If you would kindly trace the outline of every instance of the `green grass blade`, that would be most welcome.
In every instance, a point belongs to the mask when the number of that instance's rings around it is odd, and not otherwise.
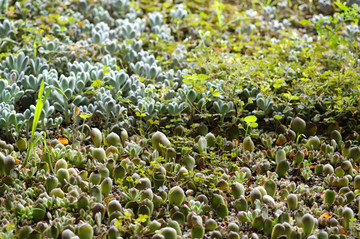
[[[44,97],[42,97],[44,92],[45,87],[44,80],[43,80],[40,87],[39,91],[38,98],[35,109],[33,122],[32,126],[32,130],[30,142],[28,150],[23,166],[25,167],[36,144],[40,138],[38,137],[34,142],[34,136],[42,111],[44,104],[51,92],[54,88],[53,86],[50,86],[47,90]],[[57,88],[56,89],[58,90],[68,99],[67,97],[61,89]]]
[[[34,141],[32,145],[33,145],[33,149],[34,147],[37,143],[39,140],[43,138],[41,134],[40,133]],[[36,154],[34,150],[35,166],[37,163],[36,158]]]
[[[23,164],[24,168],[26,166],[34,147],[36,143],[37,142],[33,142],[35,132],[39,121],[44,103],[46,100],[52,88],[49,88],[46,93],[45,97],[43,99],[42,97],[44,90],[45,87],[44,80],[43,80],[40,87],[38,97],[34,114],[34,118],[33,120],[31,137],[29,146],[27,154],[25,158],[24,165]]]

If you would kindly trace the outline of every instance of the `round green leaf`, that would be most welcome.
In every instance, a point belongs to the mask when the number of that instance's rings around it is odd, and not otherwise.
[[[257,117],[253,115],[251,115],[246,117],[245,116],[244,121],[248,123],[252,123],[257,121]]]
[[[253,128],[254,128],[258,127],[258,123],[253,122],[253,124],[252,122],[249,126]]]

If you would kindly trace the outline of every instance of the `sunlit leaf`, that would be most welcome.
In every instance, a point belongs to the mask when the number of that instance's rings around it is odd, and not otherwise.
[[[145,113],[135,112],[136,116],[141,117],[143,117],[147,115]]]
[[[183,83],[185,83],[189,84],[193,82],[193,80],[189,78],[185,79],[183,79]]]
[[[213,97],[216,97],[220,95],[220,93],[219,92],[215,92],[213,94],[212,93]]]
[[[280,115],[276,115],[273,117],[277,120],[280,120],[284,117]]]
[[[86,119],[92,116],[92,114],[81,113],[80,116],[82,119]]]
[[[198,79],[201,81],[203,81],[209,78],[209,76],[208,75],[200,74],[197,76],[197,80]]]
[[[243,120],[248,123],[252,123],[257,121],[257,117],[253,115],[252,115],[245,117]]]
[[[310,25],[314,24],[310,21],[306,19],[304,19],[299,22],[299,23],[303,25]]]
[[[94,81],[91,85],[91,87],[97,87],[102,85],[104,83],[100,80],[98,79]]]
[[[258,127],[258,123],[253,122],[253,124],[252,122],[249,126],[253,128],[254,128]]]

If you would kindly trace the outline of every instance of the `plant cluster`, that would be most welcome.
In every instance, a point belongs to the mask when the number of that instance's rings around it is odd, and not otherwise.
[[[60,1],[22,0],[0,0],[0,238],[155,238],[359,238],[360,196],[360,127],[359,18],[359,0],[337,1],[330,0],[308,1],[207,1],[203,0],[187,1],[71,0]]]

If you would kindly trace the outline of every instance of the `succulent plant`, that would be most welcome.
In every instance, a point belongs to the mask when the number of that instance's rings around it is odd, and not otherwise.
[[[205,139],[206,137],[208,147],[215,147],[216,143],[216,140],[215,135],[210,132],[206,134]]]
[[[222,117],[224,117],[228,115],[231,111],[234,105],[232,101],[228,102],[227,103],[221,100],[213,103],[213,107],[216,112],[222,115]]]
[[[28,238],[33,230],[32,229],[30,226],[24,226],[20,228],[18,237],[21,238]]]
[[[207,148],[207,140],[204,136],[200,136],[200,138],[198,140],[198,148],[200,153],[202,153],[206,152]]]
[[[122,211],[122,207],[118,200],[112,200],[112,202],[111,200],[107,206],[107,210],[108,216],[112,215],[113,213]]]
[[[195,224],[197,225],[194,225],[191,229],[191,237],[192,239],[199,238],[203,238],[205,233],[205,229],[204,229],[203,225]]]
[[[241,198],[239,197],[242,195],[244,195],[245,190],[243,184],[242,184],[238,182],[234,182],[231,186],[232,193],[235,199]]]
[[[259,231],[263,230],[264,221],[264,217],[261,215],[259,215],[255,217],[254,218],[251,223],[253,228],[257,231]]]
[[[69,229],[65,229],[61,234],[61,238],[64,239],[70,239],[76,236],[73,231],[72,231]]]
[[[168,162],[175,162],[176,157],[176,153],[175,149],[170,147],[170,148],[167,149],[165,155],[165,160]]]
[[[334,173],[334,169],[332,165],[330,164],[326,164],[325,166],[324,164],[323,170],[323,174],[324,176],[333,174]]]
[[[281,237],[282,236],[286,235],[286,229],[284,225],[282,224],[277,224],[273,227],[271,235],[271,239],[276,239]]]
[[[32,210],[33,220],[34,222],[38,222],[44,220],[45,218],[46,213],[46,209],[44,205],[40,203],[36,203],[38,204],[35,204]]]
[[[294,164],[299,164],[303,162],[305,157],[305,155],[303,151],[297,151],[294,157]]]
[[[183,164],[188,171],[193,171],[194,169],[194,167],[196,163],[195,159],[192,156],[188,155],[183,159],[182,160],[182,166]]]
[[[92,157],[98,161],[102,163],[105,163],[106,155],[106,153],[104,149],[102,148],[94,148],[92,151]]]
[[[329,238],[329,236],[327,232],[323,230],[319,232],[318,237],[320,239],[325,239]]]
[[[307,235],[311,234],[314,229],[315,225],[315,219],[312,215],[307,213],[307,214],[303,215],[301,220],[302,224],[303,231],[305,235]]]
[[[351,175],[353,175],[353,168],[352,163],[348,160],[344,160],[341,164],[340,168],[341,166],[341,168],[344,172],[345,173]]]
[[[352,158],[355,162],[359,161],[360,157],[360,147],[351,147],[349,151],[348,157],[349,159]]]
[[[6,20],[5,20],[1,23],[0,24],[0,37],[3,38],[11,38],[14,33],[14,31],[10,21]],[[4,1],[3,3],[2,1],[2,6],[6,4],[6,1]]]
[[[4,167],[5,163],[5,158],[6,158],[3,153],[0,152],[0,174],[2,177],[5,173]]]
[[[212,238],[221,239],[219,238],[224,238],[224,236],[220,231],[216,230],[212,231],[211,234]]]
[[[7,80],[1,79],[0,80],[0,102],[4,104],[13,104],[23,96],[24,92],[15,84],[9,85]]]
[[[54,169],[56,173],[60,168],[67,169],[68,167],[68,165],[65,159],[62,158],[56,161]]]
[[[333,130],[330,135],[330,138],[335,140],[338,145],[340,146],[340,142],[342,141],[342,137],[341,133],[337,130]]]
[[[297,239],[303,238],[301,236],[301,233],[294,230],[292,230],[290,234],[290,238]]]
[[[265,100],[261,93],[258,93],[256,96],[256,102],[259,108],[263,111],[262,113],[266,116],[268,116],[272,110],[273,108],[273,103],[272,101],[268,96]]]
[[[264,195],[262,199],[262,200],[265,204],[269,206],[269,208],[273,208],[273,209],[277,207],[276,203],[275,202],[274,198],[269,195]]]
[[[153,239],[165,239],[165,237],[161,234],[155,234],[150,238]]]
[[[162,152],[162,150],[161,146],[164,147],[166,147],[170,145],[170,141],[168,139],[163,133],[158,131],[152,135],[152,144],[155,149],[160,153]]]
[[[275,197],[277,186],[274,180],[270,179],[266,181],[264,187],[268,195],[272,196],[270,197]]]
[[[9,71],[14,70],[19,73],[27,71],[28,67],[29,59],[28,55],[27,57],[22,51],[21,53],[14,57],[11,53],[5,60],[5,65],[8,69]],[[4,24],[8,26],[5,22]]]
[[[357,190],[355,189],[360,189],[360,175],[356,175],[354,178],[354,189]]]
[[[107,136],[106,137],[105,139],[106,145],[111,146],[118,146],[120,143],[120,136],[117,134],[113,132],[111,133]]]
[[[152,233],[160,229],[161,227],[161,223],[155,220],[154,220],[152,221],[148,224],[148,226],[151,233]]]
[[[256,199],[257,200],[262,201],[262,193],[257,189],[253,189],[250,194],[250,200],[252,204],[253,206],[254,204]]]
[[[90,182],[95,185],[96,185],[100,184],[101,180],[101,175],[97,169],[96,171],[92,172],[89,177],[89,182]]]
[[[177,136],[184,136],[185,134],[186,129],[183,127],[185,126],[179,125],[177,126],[176,126],[174,130],[174,134]]]
[[[249,137],[251,136],[248,136],[244,138],[243,145],[243,151],[247,151],[252,152],[254,151],[254,147],[255,147],[253,142],[251,138]]]
[[[113,182],[112,184],[112,179],[109,177],[108,177],[104,179],[101,184],[101,191],[105,198],[106,197],[110,194],[110,193],[112,190]]]
[[[242,196],[239,199],[235,200],[234,205],[234,206],[237,211],[247,211],[248,209],[248,203],[244,196]]]
[[[272,232],[273,226],[273,221],[271,219],[267,218],[265,218],[264,221],[263,228],[265,235],[270,236]]]
[[[171,104],[170,102],[167,109],[169,113],[169,114],[174,116],[178,115],[183,111],[185,107],[185,103],[184,102],[180,103],[175,102],[171,102]]]
[[[69,181],[69,174],[68,170],[64,168],[60,168],[60,170],[59,168],[56,174],[60,184],[63,186]]]
[[[321,144],[320,139],[316,136],[312,136],[312,138],[311,136],[307,142],[308,145],[315,150],[321,149],[320,148]]]
[[[275,143],[277,144],[275,145],[282,146],[287,142],[287,139],[285,135],[283,134],[279,134],[277,138]]]
[[[216,214],[219,218],[223,219],[227,219],[228,215],[228,209],[226,203],[224,204],[220,204],[215,208]]]
[[[298,199],[296,195],[294,194],[289,194],[287,197],[287,204],[289,209],[293,210],[297,208],[298,206]]]
[[[281,177],[285,177],[285,176],[287,173],[289,169],[290,165],[288,161],[287,160],[284,160],[280,161],[277,165],[276,169],[276,173]]]
[[[15,164],[15,160],[13,156],[10,155],[6,156],[3,160],[3,169],[6,175],[10,175],[11,172],[13,168],[14,170]]]
[[[332,205],[334,203],[336,195],[336,192],[332,190],[328,189],[329,190],[326,190],[324,198],[324,203],[326,203],[330,205]]]
[[[45,183],[47,191],[47,192],[51,192],[52,190],[53,189],[58,187],[58,182],[59,184],[58,178],[53,175],[49,175],[46,179]]]
[[[165,237],[163,238],[176,239],[177,235],[177,233],[175,229],[171,227],[165,227],[160,230],[162,235]]]
[[[55,188],[51,190],[49,194],[51,196],[59,197],[60,198],[64,198],[65,196],[65,194],[61,188]]]
[[[26,139],[22,138],[20,140],[19,138],[16,142],[16,145],[19,150],[19,151],[23,151],[27,150],[27,143]]]
[[[318,10],[323,14],[327,15],[331,14],[332,11],[333,13],[333,7],[332,9],[331,1],[327,0],[321,0],[318,2],[317,9]]]
[[[281,149],[277,150],[275,157],[276,163],[280,163],[279,162],[286,159],[286,151],[285,153],[284,149]]]
[[[98,172],[100,173],[101,177],[101,181],[102,181],[106,178],[110,176],[110,174],[109,169],[105,166],[101,166],[100,168],[99,166]]]
[[[144,190],[142,192],[143,195],[144,193],[144,198],[147,198],[152,199],[153,197],[153,193],[151,189],[151,186],[152,184],[149,178],[145,177],[146,178],[140,178],[139,181],[140,182],[138,187],[140,190]]]
[[[170,227],[174,228],[176,231],[178,236],[182,236],[182,234],[180,226],[178,222],[173,220],[169,220],[168,225]]]
[[[78,231],[77,235],[78,235],[80,239],[91,238],[93,237],[94,231],[92,227],[87,223],[84,223],[78,226]]]
[[[347,187],[349,184],[349,178],[345,176],[341,177],[338,181],[337,186],[338,188]]]
[[[354,214],[353,210],[349,207],[345,207],[343,210],[343,225],[345,229],[349,229],[350,223],[353,218],[354,218]]]
[[[207,231],[211,231],[215,230],[218,226],[217,222],[214,219],[210,218],[206,220],[205,223],[205,230]]]
[[[174,204],[178,206],[180,206],[183,202],[185,199],[185,194],[182,188],[178,186],[174,186],[176,187],[171,188],[169,192],[168,199],[169,197],[169,204]]]
[[[291,129],[295,131],[295,132],[299,134],[303,134],[305,132],[306,126],[306,122],[302,119],[298,117],[297,117],[293,119],[291,123]]]
[[[91,138],[93,142],[95,147],[98,148],[101,146],[102,142],[102,135],[101,131],[97,128],[92,128],[91,131]]]
[[[93,196],[96,200],[96,202],[101,202],[102,198],[102,196],[101,189],[99,185],[95,185],[91,187],[90,191],[90,195]]]
[[[88,197],[85,196],[81,196],[77,201],[77,207],[79,210],[82,209],[87,210],[89,207],[90,202],[89,201]]]

